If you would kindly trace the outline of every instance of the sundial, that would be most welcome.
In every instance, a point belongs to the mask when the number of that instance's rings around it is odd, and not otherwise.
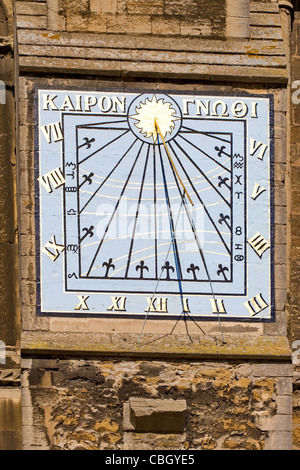
[[[86,316],[124,318],[150,318],[159,320],[177,318],[182,310],[195,320],[216,320],[218,316],[227,321],[269,321],[274,320],[272,274],[272,194],[271,97],[259,95],[219,95],[150,91],[144,92],[61,90],[39,89],[37,95],[38,118],[35,162],[36,166],[37,226],[37,270],[39,282],[38,315]]]

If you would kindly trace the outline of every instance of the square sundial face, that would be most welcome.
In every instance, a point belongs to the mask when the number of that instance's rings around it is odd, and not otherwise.
[[[38,137],[35,157],[37,208],[37,270],[40,284],[38,315],[85,315],[136,318],[176,318],[184,312],[195,319],[262,321],[273,320],[272,297],[272,251],[271,98],[267,96],[220,96],[204,94],[157,92],[129,93],[105,91],[57,90],[39,89],[37,93],[38,121],[37,125]]]

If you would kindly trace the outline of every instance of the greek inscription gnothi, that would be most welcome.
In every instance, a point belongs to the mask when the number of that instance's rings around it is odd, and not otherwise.
[[[39,201],[37,243],[40,248],[37,270],[40,286],[39,315],[87,316],[119,318],[175,319],[183,313],[197,320],[218,321],[219,315],[226,320],[245,321],[272,321],[274,317],[272,297],[272,185],[270,168],[272,163],[270,104],[273,97],[265,95],[218,95],[155,91],[47,90],[39,89],[37,93],[38,140],[36,138],[37,197]]]

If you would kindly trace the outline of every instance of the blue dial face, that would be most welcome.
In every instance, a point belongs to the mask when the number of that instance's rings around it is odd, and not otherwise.
[[[270,96],[218,96],[156,92],[136,93],[57,90],[38,90],[39,135],[36,155],[37,193],[38,272],[40,283],[40,298],[39,313],[45,315],[84,315],[141,318],[146,316],[159,319],[177,317],[183,311],[195,319],[219,319],[242,321],[272,320],[272,230],[270,112]]]

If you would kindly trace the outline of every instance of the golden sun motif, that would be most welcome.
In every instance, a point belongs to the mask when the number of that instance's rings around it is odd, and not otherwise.
[[[147,138],[153,137],[154,144],[157,140],[158,134],[156,123],[158,124],[161,133],[164,138],[169,133],[171,133],[175,126],[174,121],[181,119],[175,116],[174,117],[175,109],[171,107],[171,103],[166,102],[162,99],[157,100],[156,96],[154,94],[151,101],[147,98],[144,103],[140,103],[140,107],[136,107],[136,115],[131,115],[130,118],[140,121],[134,125],[141,130],[141,132]]]

